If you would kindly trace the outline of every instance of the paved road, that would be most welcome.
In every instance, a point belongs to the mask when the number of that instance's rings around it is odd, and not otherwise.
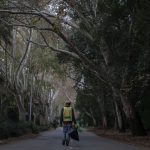
[[[21,140],[11,143],[4,145],[0,145],[0,150],[149,150],[147,149],[141,148],[122,143],[112,140],[96,136],[95,134],[88,132],[84,131],[81,133],[79,133],[80,137],[80,142],[72,141],[71,139],[70,145],[69,147],[63,146],[61,144],[62,134],[62,130],[63,129],[59,128],[57,130],[46,132],[41,133],[38,137],[31,139],[25,140]]]

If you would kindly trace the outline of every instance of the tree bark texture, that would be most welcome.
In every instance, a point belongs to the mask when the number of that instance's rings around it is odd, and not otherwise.
[[[121,96],[121,100],[124,107],[124,110],[127,118],[129,122],[130,128],[133,136],[143,136],[147,135],[147,134],[146,130],[145,130],[140,116],[138,111],[130,102],[128,97],[123,95],[122,93]]]
[[[109,49],[105,40],[103,38],[101,41],[101,48],[100,46],[101,52],[105,61],[106,68],[105,71],[107,73],[110,87],[111,87],[113,94],[117,96],[115,97],[120,97],[120,101],[123,107],[125,115],[129,122],[131,131],[133,136],[134,135],[141,136],[146,135],[146,131],[145,130],[142,122],[140,116],[135,108],[131,105],[130,98],[125,95],[122,94],[120,90],[121,86],[121,79],[118,78],[118,74],[117,71],[115,63],[114,65],[113,55]],[[117,106],[117,116],[120,117],[121,115],[118,110],[119,110]],[[121,125],[120,123],[121,119],[118,118],[119,124]]]

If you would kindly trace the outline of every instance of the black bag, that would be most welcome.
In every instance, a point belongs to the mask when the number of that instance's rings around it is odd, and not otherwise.
[[[77,129],[73,128],[68,132],[70,133],[68,133],[70,137],[74,140],[79,141],[79,137]]]

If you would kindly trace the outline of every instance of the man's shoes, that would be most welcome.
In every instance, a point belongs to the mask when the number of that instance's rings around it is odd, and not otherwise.
[[[66,142],[66,146],[69,146],[69,142],[67,140]]]
[[[67,141],[63,140],[62,142],[62,146],[63,145],[69,146],[69,141]]]
[[[62,145],[65,145],[65,140],[63,140],[62,143]]]

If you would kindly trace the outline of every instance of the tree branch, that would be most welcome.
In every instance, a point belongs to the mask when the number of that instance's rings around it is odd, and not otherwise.
[[[49,14],[45,12],[37,11],[31,11],[33,10],[29,11],[22,11],[14,10],[6,9],[8,10],[4,9],[0,9],[0,13],[10,14],[23,15],[30,15],[41,16],[39,17],[43,16],[40,14],[46,15],[48,17],[56,18],[56,16]]]
[[[19,76],[22,69],[23,69],[24,65],[25,64],[27,60],[25,59],[27,59],[31,49],[31,43],[29,42],[31,39],[32,41],[32,29],[30,30],[29,41],[28,41],[27,46],[25,52],[20,63],[16,72],[16,81],[20,80],[19,79]]]

